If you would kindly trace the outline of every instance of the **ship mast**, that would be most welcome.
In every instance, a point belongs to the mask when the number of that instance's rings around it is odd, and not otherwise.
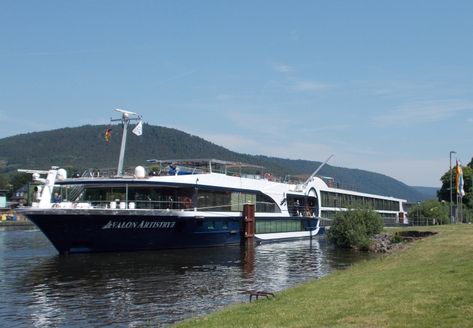
[[[127,111],[120,109],[115,109],[115,111],[122,113],[122,117],[119,119],[111,119],[112,122],[115,122],[120,121],[123,125],[123,131],[121,145],[119,158],[117,170],[117,176],[123,176],[123,167],[124,159],[126,144],[127,132],[128,124],[132,121],[137,121],[141,120],[141,115],[138,114],[133,112]],[[134,117],[131,116],[136,116]]]

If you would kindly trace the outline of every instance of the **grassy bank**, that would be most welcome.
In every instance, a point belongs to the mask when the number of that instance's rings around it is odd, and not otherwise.
[[[473,327],[473,225],[450,225],[427,229],[431,231],[438,231],[437,235],[413,242],[403,249],[393,254],[374,260],[359,263],[346,270],[337,272],[319,280],[297,286],[288,290],[277,294],[276,298],[231,306],[226,310],[201,318],[182,323],[177,327],[346,327]]]

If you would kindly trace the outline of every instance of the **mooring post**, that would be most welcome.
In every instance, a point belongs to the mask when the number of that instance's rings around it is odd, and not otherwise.
[[[249,239],[253,239],[255,235],[255,205],[250,203],[246,204],[244,204],[243,209],[243,228],[244,226],[243,232],[245,240]]]

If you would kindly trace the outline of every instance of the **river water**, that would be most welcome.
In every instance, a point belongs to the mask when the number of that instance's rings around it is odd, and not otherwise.
[[[0,326],[11,327],[165,327],[184,319],[210,313],[232,303],[248,302],[249,296],[242,291],[257,290],[276,292],[312,278],[324,276],[336,269],[344,268],[357,261],[368,258],[368,254],[336,250],[327,244],[323,235],[313,239],[253,246],[229,247],[130,253],[85,254],[60,256],[39,230],[28,228],[0,228]]]

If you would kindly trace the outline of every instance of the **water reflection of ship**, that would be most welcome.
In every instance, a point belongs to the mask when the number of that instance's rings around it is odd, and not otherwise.
[[[228,246],[221,248],[206,248],[191,250],[175,250],[129,253],[117,253],[83,254],[74,257],[64,256],[55,256],[48,258],[25,276],[25,283],[32,285],[55,279],[59,282],[79,280],[88,280],[91,285],[102,278],[110,280],[119,279],[137,278],[140,274],[156,274],[163,272],[175,275],[182,275],[189,271],[206,271],[215,270],[219,267],[232,266],[240,266],[245,256],[245,249],[238,246]]]
[[[26,310],[25,317],[27,322],[47,322],[51,326],[64,326],[71,322],[76,322],[78,326],[94,325],[115,326],[140,326],[169,324],[189,317],[209,313],[231,303],[248,301],[248,296],[241,293],[241,289],[276,292],[311,278],[320,277],[332,271],[336,265],[330,257],[334,255],[340,259],[342,255],[333,253],[322,238],[315,238],[310,242],[306,240],[241,247],[226,247],[148,252],[124,253],[82,254],[74,256],[51,256],[24,274],[17,282],[15,287],[27,300],[23,306]],[[347,253],[346,258],[354,255]]]
[[[62,256],[51,256],[25,274],[18,287],[30,290],[39,287],[53,289],[71,284],[71,288],[80,287],[93,294],[100,294],[105,291],[100,288],[107,288],[107,284],[119,281],[128,281],[138,285],[133,287],[137,289],[145,288],[147,284],[154,282],[171,281],[178,278],[182,281],[182,276],[211,272],[228,274],[231,268],[236,268],[246,279],[254,276],[257,254],[261,254],[257,262],[265,261],[265,266],[270,265],[271,259],[284,257],[287,263],[283,264],[279,261],[277,265],[289,266],[306,261],[299,253],[314,249],[308,241],[291,243],[269,244],[255,246],[251,243],[240,246],[232,246],[212,248],[129,253],[117,253],[81,254],[74,257]],[[319,249],[317,241],[315,249]]]
[[[31,315],[35,320],[48,321],[55,325],[62,325],[64,320],[73,318],[78,315],[77,311],[87,313],[89,317],[102,318],[106,324],[117,324],[136,319],[132,313],[143,312],[139,320],[157,320],[161,322],[173,322],[178,317],[200,314],[200,311],[209,312],[221,303],[221,294],[237,294],[236,290],[242,274],[251,275],[247,270],[253,270],[253,262],[247,262],[247,253],[244,248],[231,246],[227,247],[149,252],[127,253],[81,254],[73,257],[55,256],[47,259],[25,274],[16,286],[20,293],[30,295],[32,304],[30,308],[35,310]],[[81,321],[84,317],[74,318]]]
[[[59,288],[83,288],[86,293],[102,295],[116,284],[120,285],[125,281],[133,291],[146,290],[151,285],[158,290],[161,284],[176,285],[178,291],[181,286],[194,283],[193,278],[206,278],[236,274],[241,274],[248,282],[263,271],[268,279],[282,279],[289,274],[296,271],[304,273],[310,271],[310,276],[320,276],[324,275],[333,268],[343,268],[356,261],[356,257],[324,246],[322,252],[320,242],[325,243],[319,239],[308,241],[300,241],[266,244],[255,246],[250,242],[241,246],[232,246],[212,248],[129,253],[119,253],[81,254],[73,257],[53,256],[47,259],[25,274],[17,288],[31,290],[39,287],[53,290]],[[231,277],[226,277],[229,282]],[[179,292],[174,293],[179,297]]]

